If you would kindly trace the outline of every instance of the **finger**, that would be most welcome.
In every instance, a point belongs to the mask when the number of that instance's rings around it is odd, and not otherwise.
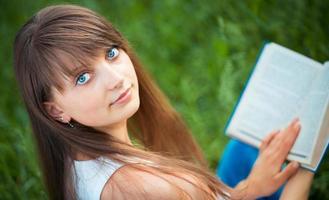
[[[289,153],[289,152],[294,144],[298,136],[301,129],[301,126],[299,120],[295,122],[292,125],[287,128],[285,137],[283,138],[281,138],[281,143],[279,149],[281,154],[285,156]]]
[[[263,151],[271,142],[272,140],[273,142],[274,137],[281,131],[277,130],[274,130],[276,131],[273,131],[267,135],[261,143],[260,146],[260,151]]]
[[[300,122],[299,118],[295,118],[284,130],[282,133],[282,137],[283,137],[287,138],[285,137],[292,138],[297,137],[299,128],[300,128]]]
[[[291,147],[295,141],[297,137],[300,130],[300,123],[298,118],[297,118],[291,122],[284,130],[283,129],[273,142],[273,146],[278,149],[284,150],[284,152],[289,151]],[[282,147],[285,146],[286,146],[286,148]]]
[[[280,173],[276,175],[275,179],[276,179],[278,184],[281,185],[288,179],[296,173],[299,167],[299,163],[295,161],[293,161],[289,163]]]

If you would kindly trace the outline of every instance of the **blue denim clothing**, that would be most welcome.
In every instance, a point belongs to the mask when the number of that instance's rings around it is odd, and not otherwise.
[[[237,140],[232,139],[228,144],[225,149],[217,168],[217,175],[223,182],[231,187],[235,187],[240,181],[246,178],[249,174],[258,155],[258,150],[251,146],[241,142]],[[268,197],[259,198],[262,200],[278,200],[282,191],[282,187],[276,192]]]

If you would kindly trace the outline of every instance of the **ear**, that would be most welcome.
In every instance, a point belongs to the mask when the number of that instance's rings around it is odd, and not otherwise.
[[[55,119],[59,121],[64,123],[68,123],[71,119],[71,117],[66,114],[60,106],[59,106],[54,102],[44,102],[43,104],[48,114]]]

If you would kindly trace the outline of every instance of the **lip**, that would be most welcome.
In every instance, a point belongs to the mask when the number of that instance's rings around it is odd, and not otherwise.
[[[110,104],[111,107],[114,104],[122,104],[128,102],[131,98],[131,87],[129,87],[126,91],[121,94],[115,101]]]

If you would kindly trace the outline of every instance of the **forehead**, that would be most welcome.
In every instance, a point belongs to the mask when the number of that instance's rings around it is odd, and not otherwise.
[[[105,49],[103,48],[97,48],[99,49],[94,49],[93,52],[89,52],[77,51],[74,49],[70,52],[60,50],[58,53],[58,58],[59,56],[58,62],[59,62],[61,66],[60,71],[69,76],[76,75],[74,74],[82,68],[90,68],[100,57],[105,55]]]

